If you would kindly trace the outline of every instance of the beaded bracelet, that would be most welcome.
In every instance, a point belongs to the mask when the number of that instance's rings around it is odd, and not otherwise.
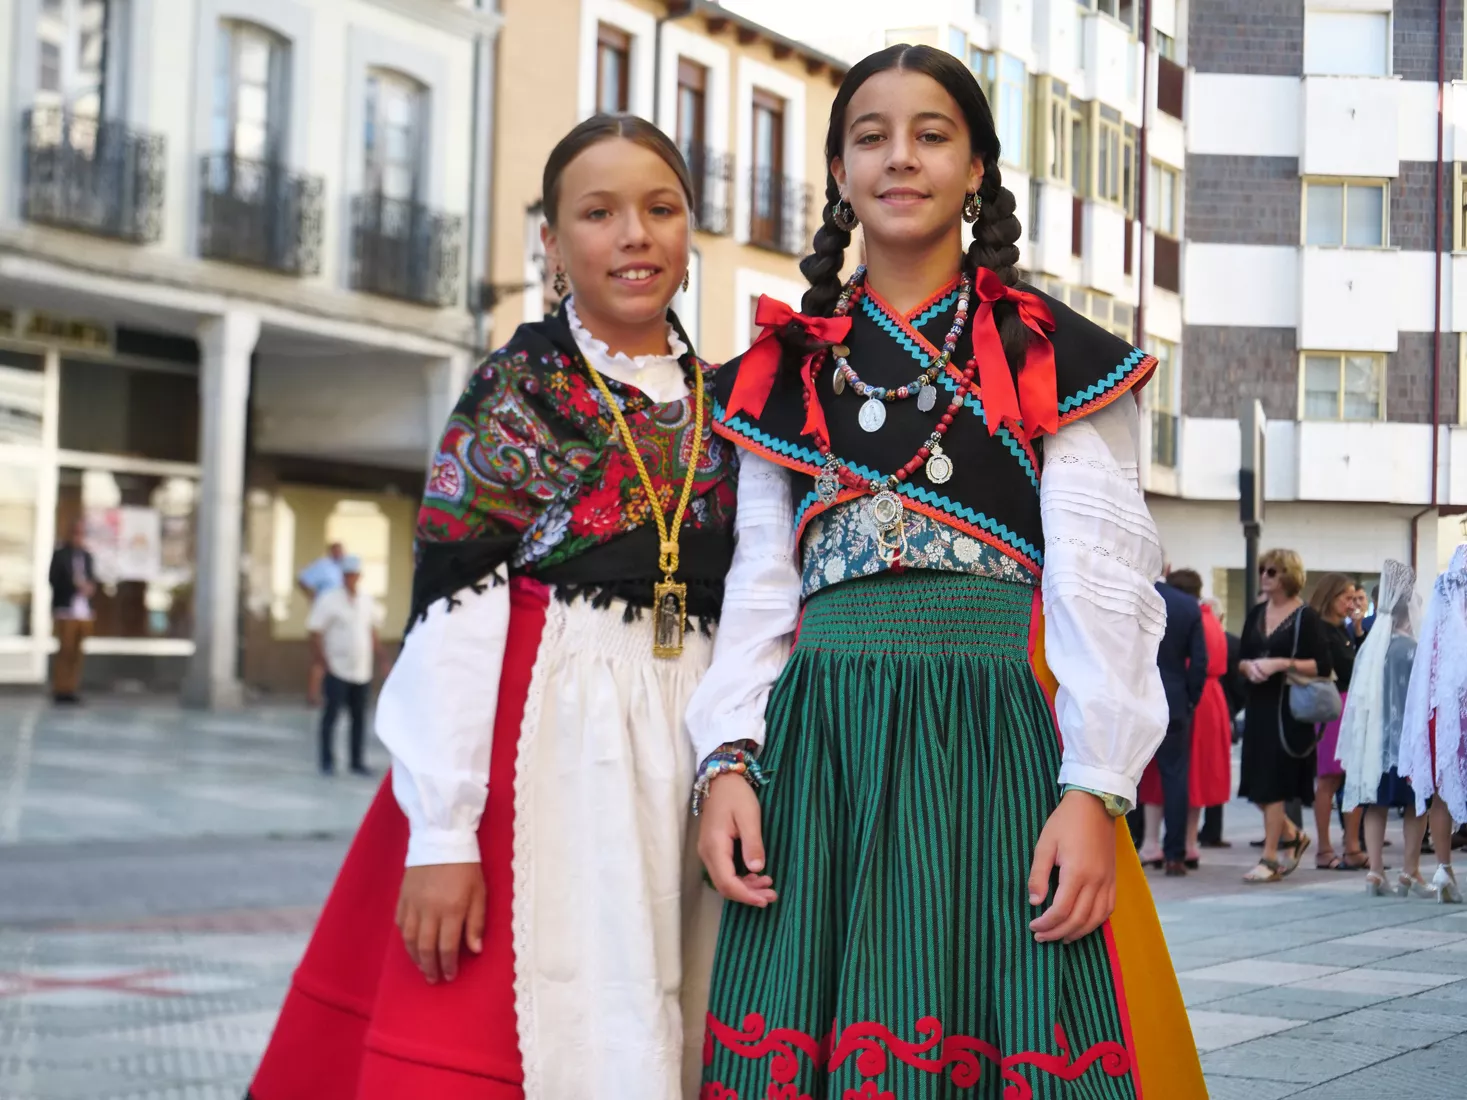
[[[767,777],[761,768],[755,755],[756,746],[751,741],[741,741],[720,746],[703,761],[693,786],[692,803],[692,814],[698,816],[714,780],[725,774],[732,773],[741,775],[757,791],[767,783]]]

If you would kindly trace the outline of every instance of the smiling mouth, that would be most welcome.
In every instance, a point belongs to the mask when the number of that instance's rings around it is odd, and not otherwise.
[[[924,200],[929,197],[925,194],[914,190],[904,189],[895,189],[882,193],[879,197],[882,201],[895,202],[912,202]]]
[[[629,282],[637,283],[650,281],[662,272],[660,268],[648,266],[637,266],[616,270],[611,273],[614,278]]]

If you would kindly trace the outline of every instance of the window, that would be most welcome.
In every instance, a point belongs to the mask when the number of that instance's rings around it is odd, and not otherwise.
[[[1306,352],[1303,356],[1303,418],[1310,420],[1374,421],[1384,419],[1384,391],[1385,355],[1372,353],[1324,353]]]
[[[1161,58],[1177,62],[1177,53],[1175,39],[1171,36],[1163,33],[1158,30],[1153,30],[1155,52]]]
[[[678,63],[678,81],[676,131],[677,144],[690,164],[706,144],[706,110],[708,69],[704,66],[680,57]]]
[[[365,165],[364,182],[366,192],[392,199],[409,201],[417,198],[419,186],[418,167],[424,162],[423,123],[427,89],[412,78],[387,70],[370,70],[367,77],[367,101],[365,117],[364,151]]]
[[[974,46],[970,51],[969,64],[987,100],[992,105],[997,89],[997,59],[993,53]]]
[[[1146,350],[1156,358],[1157,364],[1154,374],[1144,393],[1151,413],[1151,459],[1154,464],[1166,467],[1175,467],[1177,456],[1178,413],[1177,402],[1176,345],[1168,341],[1149,336],[1145,340]]]
[[[956,27],[948,27],[948,51],[960,60],[966,60],[968,53],[968,42],[966,34],[960,29]]]
[[[1175,169],[1153,160],[1150,167],[1150,177],[1148,187],[1148,224],[1156,233],[1175,239],[1179,237],[1179,205],[1181,194],[1180,173]]]
[[[1019,166],[1025,165],[1025,136],[1027,72],[1021,60],[1002,53],[999,57],[998,78],[998,101],[994,110],[1002,157],[1006,162]]]
[[[1304,191],[1305,213],[1305,243],[1313,246],[1364,248],[1387,246],[1387,183],[1383,181],[1356,182],[1307,180]]]
[[[36,29],[38,41],[37,78],[37,106],[59,108],[92,120],[116,113],[117,104],[104,102],[121,91],[116,81],[122,59],[126,22],[124,0],[45,0],[37,14]]]
[[[1035,78],[1035,99],[1039,120],[1036,127],[1034,174],[1063,182],[1069,179],[1070,144],[1071,138],[1070,102],[1067,86],[1062,82],[1042,75]]]
[[[1462,163],[1457,163],[1454,167],[1454,184],[1456,216],[1453,220],[1454,241],[1453,246],[1457,251],[1467,250],[1467,186],[1464,186],[1464,178],[1467,174]]]
[[[1386,76],[1390,74],[1390,15],[1382,12],[1332,11],[1306,11],[1304,31],[1304,74],[1312,75]]]
[[[1077,0],[1079,7],[1088,11],[1096,11],[1115,19],[1134,31],[1136,24],[1136,0]]]
[[[1125,197],[1123,187],[1123,155],[1122,151],[1124,130],[1120,111],[1103,104],[1097,104],[1095,123],[1096,170],[1094,197],[1103,201],[1122,206]]]
[[[1076,197],[1084,196],[1088,191],[1089,110],[1086,102],[1072,96],[1069,102],[1070,139],[1069,144],[1069,180]]]
[[[629,111],[629,93],[631,36],[622,30],[603,23],[598,25],[596,110],[601,113],[616,113]]]
[[[785,101],[779,97],[760,89],[755,89],[753,95],[752,176],[753,196],[750,235],[753,242],[770,248],[783,245],[784,163],[784,141]]]
[[[211,134],[215,150],[246,161],[279,163],[283,149],[289,48],[283,39],[254,24],[228,21],[220,23],[216,46],[214,104]]]
[[[31,617],[33,593],[32,584],[40,474],[35,461],[0,460],[0,638],[27,637],[32,633]]]
[[[1137,212],[1139,182],[1138,163],[1138,132],[1136,127],[1130,124],[1125,125],[1122,143],[1122,183],[1127,220],[1135,219]]]

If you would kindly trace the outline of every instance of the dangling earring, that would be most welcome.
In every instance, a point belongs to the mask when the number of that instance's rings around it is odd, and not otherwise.
[[[979,219],[982,206],[982,197],[975,192],[969,192],[966,197],[963,207],[963,219],[969,223],[974,223]]]
[[[858,224],[858,220],[854,210],[850,203],[843,196],[831,204],[830,212],[832,222],[840,231],[851,232]]]
[[[557,296],[562,297],[566,296],[569,287],[568,279],[563,269],[557,269],[553,279],[553,289]]]
[[[685,271],[684,275],[681,282],[681,288],[684,293],[688,292],[690,288],[690,269]]]

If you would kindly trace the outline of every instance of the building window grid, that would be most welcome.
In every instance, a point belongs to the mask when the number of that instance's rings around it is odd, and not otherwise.
[[[1137,29],[1137,17],[1139,4],[1134,0],[1077,0],[1077,4],[1080,8],[1090,12],[1097,12],[1113,19],[1125,26],[1134,37]]]
[[[1315,247],[1374,248],[1389,248],[1389,180],[1351,178],[1307,177],[1302,188],[1302,244]]]
[[[1172,342],[1148,335],[1145,340],[1145,350],[1156,358],[1157,364],[1154,374],[1144,392],[1151,419],[1151,462],[1156,465],[1174,469],[1177,463],[1179,416],[1178,401],[1177,346]]]
[[[1124,146],[1125,130],[1120,111],[1098,102],[1093,104],[1092,129],[1095,136],[1095,153],[1091,195],[1098,200],[1123,207],[1128,205],[1124,189]]]
[[[968,59],[969,66],[978,82],[985,97],[992,107],[997,91],[997,58],[993,52],[977,47],[971,47]]]
[[[1385,419],[1385,382],[1386,356],[1382,353],[1358,352],[1306,352],[1301,353],[1300,414],[1302,420],[1362,422],[1379,421]]]
[[[596,108],[599,113],[622,113],[630,110],[630,80],[632,37],[628,32],[601,22],[598,27],[596,62]]]
[[[997,57],[997,68],[995,85],[996,99],[992,106],[1001,148],[1001,156],[1004,162],[1023,168],[1027,163],[1026,154],[1029,75],[1022,61],[1015,56],[999,53]]]
[[[1180,202],[1182,193],[1181,174],[1178,170],[1153,159],[1150,165],[1147,223],[1154,232],[1172,239],[1179,239]]]

